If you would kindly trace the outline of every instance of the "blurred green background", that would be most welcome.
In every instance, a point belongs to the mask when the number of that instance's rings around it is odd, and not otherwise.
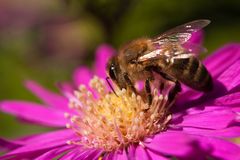
[[[226,1],[222,0],[203,0],[199,1],[185,0],[173,0],[169,1],[163,0],[99,0],[92,1],[82,0],[2,0],[0,2],[0,77],[0,100],[7,99],[19,99],[30,100],[40,102],[35,97],[24,88],[23,84],[24,80],[31,79],[35,80],[52,90],[57,91],[53,84],[60,81],[70,81],[72,72],[75,67],[81,64],[91,65],[93,61],[94,53],[97,46],[103,43],[107,43],[117,48],[123,43],[132,39],[143,36],[154,36],[172,27],[192,20],[205,18],[213,21],[205,30],[205,40],[204,44],[210,53],[221,46],[226,43],[240,41],[240,0],[230,0]],[[37,133],[48,129],[18,122],[14,117],[0,113],[0,136],[9,137],[15,137],[27,134]]]

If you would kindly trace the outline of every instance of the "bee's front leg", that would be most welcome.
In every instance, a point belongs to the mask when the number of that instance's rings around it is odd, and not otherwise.
[[[130,79],[127,73],[123,73],[123,76],[125,81],[127,85],[128,88],[129,86],[131,90],[135,93],[137,93],[136,88],[135,89],[134,85]]]

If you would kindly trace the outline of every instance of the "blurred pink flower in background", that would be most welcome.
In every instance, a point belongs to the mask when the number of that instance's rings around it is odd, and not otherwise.
[[[44,1],[24,0],[2,0],[0,3],[0,42],[6,46],[10,46],[10,48],[16,43],[20,48],[27,59],[31,58],[32,59],[27,61],[36,61],[40,58],[45,58],[47,64],[66,64],[80,62],[87,56],[86,51],[93,50],[103,38],[103,32],[100,24],[95,19],[84,16],[79,16],[73,15],[64,1],[50,1],[42,0]],[[20,54],[21,50],[15,54]]]
[[[108,45],[103,45],[98,48],[96,53],[95,64],[92,70],[82,66],[76,69],[73,75],[73,84],[66,83],[60,84],[60,88],[64,96],[49,91],[35,82],[29,80],[26,84],[27,88],[43,101],[44,104],[38,104],[33,102],[14,100],[8,100],[2,101],[0,107],[1,111],[8,113],[25,120],[38,124],[52,127],[56,127],[57,131],[53,131],[46,133],[28,136],[11,141],[1,139],[0,142],[2,149],[7,148],[11,150],[0,158],[1,159],[22,159],[26,158],[33,159],[52,159],[56,157],[60,159],[97,159],[101,157],[105,159],[166,159],[175,157],[186,159],[192,158],[197,159],[204,159],[211,158],[232,160],[240,158],[240,146],[226,139],[240,137],[239,115],[240,107],[239,95],[240,97],[240,44],[228,44],[216,51],[204,60],[206,66],[212,75],[215,82],[215,87],[214,91],[208,94],[199,93],[185,87],[183,91],[178,98],[177,104],[172,107],[172,116],[164,115],[164,129],[149,135],[145,131],[139,132],[142,123],[133,130],[129,131],[137,137],[137,133],[143,133],[144,137],[142,137],[136,141],[131,141],[131,137],[124,137],[128,142],[124,145],[121,138],[125,133],[120,132],[118,127],[113,127],[113,131],[119,134],[112,140],[122,147],[114,148],[116,145],[107,141],[101,143],[97,138],[101,137],[100,133],[112,136],[107,132],[112,129],[110,124],[110,126],[106,125],[101,128],[95,128],[96,123],[105,124],[110,121],[116,126],[119,126],[118,121],[113,120],[114,113],[107,115],[99,109],[97,114],[88,107],[96,104],[100,101],[104,103],[109,110],[122,106],[123,101],[129,104],[135,97],[127,96],[121,92],[123,98],[109,95],[108,91],[104,92],[104,82],[99,80],[89,84],[94,75],[104,79],[106,78],[105,68],[107,60],[114,54],[114,50]],[[134,127],[130,124],[135,123],[135,119],[141,117],[133,117],[130,123],[120,123],[124,128]],[[129,120],[128,109],[123,107],[126,111],[123,116],[118,118],[124,120]],[[78,89],[82,92],[72,92],[77,89],[80,84],[84,84],[87,88],[81,87]],[[108,144],[112,150],[107,150],[105,144]],[[107,105],[116,103],[120,106],[108,106]],[[100,100],[92,97],[92,94],[97,97],[101,97]],[[103,101],[109,98],[113,98],[108,102]],[[89,131],[94,132],[85,134],[84,131]],[[68,105],[70,100],[71,104],[69,108]],[[93,90],[94,87],[100,90]],[[63,128],[67,125],[67,129]],[[125,98],[129,100],[122,100]]]
[[[44,1],[24,0],[1,0],[0,3],[0,27],[6,29],[10,27],[11,28],[13,27],[17,29],[28,28],[31,26],[35,25],[38,23],[48,19],[57,15],[57,10],[59,10],[59,6],[62,4],[56,1],[50,1],[42,0]]]
[[[83,19],[76,19],[60,17],[49,22],[42,24],[39,28],[40,35],[39,38],[39,49],[48,56],[52,56],[53,58],[63,60],[67,63],[66,59],[72,60],[70,63],[75,60],[81,63],[81,60],[87,56],[87,49],[95,47],[97,42],[101,42],[101,31],[94,28],[93,21],[87,21]]]

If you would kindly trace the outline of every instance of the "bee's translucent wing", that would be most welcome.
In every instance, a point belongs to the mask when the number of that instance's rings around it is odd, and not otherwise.
[[[201,45],[200,44],[190,43],[186,42],[188,43],[186,43],[182,45],[185,50],[189,53],[195,54],[197,57],[198,53],[206,53],[207,51],[207,49]]]
[[[177,56],[179,58],[185,58],[191,56],[198,56],[197,52],[198,53],[203,52],[207,52],[207,49],[198,44],[186,43],[181,47],[175,50],[174,51],[169,48],[166,48],[166,45],[163,45],[159,48],[145,54],[139,57],[138,57],[137,61],[140,62],[142,62],[152,60],[157,60],[160,58],[166,58],[166,59]],[[170,45],[172,46],[170,47],[174,47],[174,43]]]
[[[206,50],[205,48],[198,44],[189,43],[188,41],[191,37],[193,33],[198,31],[206,26],[210,23],[210,20],[207,20],[203,19],[201,20],[196,20],[176,27],[167,31],[160,35],[156,38],[152,39],[153,44],[156,48],[157,49],[153,51],[142,56],[138,58],[138,62],[142,62],[144,61],[157,59],[161,57],[164,58],[164,57],[168,57],[180,54],[192,54],[200,52],[205,52]],[[177,49],[176,48],[176,52],[172,53],[169,53],[169,49],[165,48],[169,46],[172,46],[169,48],[176,46],[181,46],[180,48],[182,47],[182,49]],[[181,51],[183,49],[188,52],[185,52],[187,53]]]
[[[162,49],[157,49],[155,50],[150,52],[139,57],[138,57],[137,61],[140,62],[142,62],[152,60],[156,60],[160,58],[160,57],[165,58],[167,57],[167,54],[164,53],[166,52]]]
[[[161,45],[164,43],[168,42],[172,43],[175,42],[180,44],[184,44],[185,43],[191,38],[192,34],[193,33],[198,31],[206,26],[210,23],[210,20],[202,19],[201,20],[197,20],[189,22],[171,29],[158,36],[158,37],[153,39],[153,43],[158,44],[156,45]]]

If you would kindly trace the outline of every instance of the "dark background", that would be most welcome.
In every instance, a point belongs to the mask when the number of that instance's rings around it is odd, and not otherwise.
[[[25,89],[23,85],[24,80],[31,79],[35,80],[52,90],[57,91],[53,84],[60,81],[70,81],[72,72],[74,68],[81,64],[91,66],[93,59],[95,49],[102,43],[108,43],[117,49],[122,43],[135,38],[145,36],[154,36],[170,28],[195,19],[209,19],[213,22],[205,29],[205,39],[204,44],[210,53],[221,46],[226,43],[240,41],[240,0],[203,0],[199,1],[185,0],[172,0],[170,1],[162,0],[97,0],[93,1],[81,0],[0,0],[0,7],[0,100],[7,99],[18,99],[31,100],[39,102],[36,98]],[[14,117],[0,113],[0,136],[9,137],[14,137],[38,132],[47,130],[46,128],[20,123]]]

